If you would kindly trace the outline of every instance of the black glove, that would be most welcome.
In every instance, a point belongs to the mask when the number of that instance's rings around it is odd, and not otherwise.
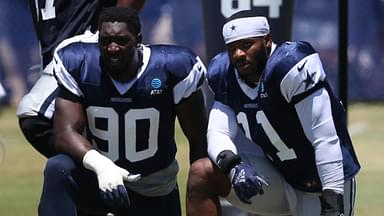
[[[104,191],[100,190],[99,192],[101,196],[101,197],[107,206],[112,208],[123,207],[129,207],[130,205],[130,201],[127,190],[126,189],[124,185],[118,185],[116,189],[112,189],[112,191]]]
[[[255,168],[246,163],[241,162],[241,158],[230,150],[224,150],[218,155],[216,160],[219,167],[224,174],[229,175],[232,184],[238,198],[244,203],[251,204],[250,199],[255,195],[264,193],[262,185],[269,185],[263,178],[263,177],[256,172]]]
[[[239,199],[244,203],[251,204],[250,199],[254,196],[258,195],[258,194],[262,195],[264,193],[263,189],[263,185],[269,185],[264,179],[261,175],[259,175],[253,167],[246,163],[241,162],[241,163],[232,168],[231,173],[231,179],[233,187]]]
[[[321,207],[321,216],[343,216],[344,214],[344,205],[343,194],[342,194],[330,189],[325,189],[320,197]]]

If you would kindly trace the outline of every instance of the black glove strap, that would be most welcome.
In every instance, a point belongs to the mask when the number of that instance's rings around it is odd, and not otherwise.
[[[216,159],[216,161],[221,171],[226,175],[228,175],[231,169],[235,166],[241,162],[241,158],[230,150],[225,150],[221,152],[220,152]]]

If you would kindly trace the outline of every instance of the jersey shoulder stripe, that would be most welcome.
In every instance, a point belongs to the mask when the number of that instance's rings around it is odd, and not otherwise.
[[[280,91],[288,103],[292,102],[295,97],[295,103],[299,101],[298,98],[305,98],[305,95],[308,95],[318,89],[323,87],[326,76],[325,72],[323,68],[318,54],[314,53],[304,58],[290,69],[288,73],[285,75],[280,83]]]
[[[65,40],[59,44],[55,51],[54,56],[54,72],[59,84],[63,86],[72,93],[77,96],[82,97],[83,94],[78,84],[78,80],[75,80],[75,76],[70,73],[76,73],[76,69],[80,68],[82,63],[85,58],[91,58],[94,60],[94,64],[98,64],[99,59],[97,42],[98,38],[98,33],[94,34],[90,32],[86,32],[85,34],[76,36]],[[78,70],[77,73],[81,73]]]
[[[264,76],[268,79],[269,76],[275,76],[284,77],[287,72],[303,58],[311,54],[315,53],[315,51],[309,43],[300,41],[302,42],[286,42],[277,47],[269,58],[264,72]]]
[[[235,75],[231,76],[231,73],[234,73],[234,68],[232,64],[230,64],[230,61],[227,52],[222,52],[218,54],[211,60],[211,61],[208,67],[207,78],[208,76],[208,82],[210,87],[214,93],[215,95],[215,100],[222,102],[224,104],[228,105],[228,89],[231,82],[231,80],[234,76]]]
[[[319,56],[310,44],[306,42],[301,41],[299,42],[285,42],[275,50],[269,59],[262,78],[267,85],[275,85],[276,90],[281,92],[282,95],[289,104],[292,100],[292,98],[311,90],[313,88],[317,88],[317,84],[325,80],[325,74]]]

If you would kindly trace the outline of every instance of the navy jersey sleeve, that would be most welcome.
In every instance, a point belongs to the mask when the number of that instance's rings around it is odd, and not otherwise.
[[[275,83],[280,92],[287,102],[295,104],[297,103],[318,89],[323,87],[326,76],[319,56],[308,42],[286,42],[277,49],[270,58],[266,70],[267,76],[274,76],[274,78],[269,80],[275,80],[280,81]]]
[[[203,63],[198,56],[197,56],[190,50],[186,48],[175,46],[164,46],[164,50],[163,54],[165,58],[167,70],[170,72],[173,78],[174,85],[173,89],[174,97],[174,101],[177,105],[183,98],[187,98],[195,92],[199,90],[203,83],[205,79],[206,69]]]
[[[79,70],[81,64],[82,58],[79,52],[76,52],[78,45],[74,44],[59,50],[55,55],[55,71],[54,69],[55,76],[58,81],[59,85],[67,91],[79,97],[83,96],[83,95],[78,84]]]
[[[217,54],[211,61],[208,67],[207,78],[208,76],[208,82],[210,87],[214,93],[216,102],[217,101],[219,101],[224,104],[228,105],[228,97],[229,73],[233,72],[234,68],[230,66],[230,64],[228,56],[226,52],[222,52],[222,53]]]
[[[68,91],[75,95],[79,97],[83,97],[83,93],[80,88],[79,84],[81,69],[87,65],[86,62],[91,62],[87,56],[92,56],[92,51],[97,49],[97,34],[90,33],[85,35],[76,36],[63,41],[57,48],[54,54],[54,59],[55,63],[54,70],[55,76],[59,84]],[[90,44],[93,44],[92,49],[88,49]]]

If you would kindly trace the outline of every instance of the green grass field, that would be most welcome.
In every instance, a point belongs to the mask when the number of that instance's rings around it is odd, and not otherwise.
[[[44,165],[45,159],[38,154],[31,146],[27,144],[24,138],[19,131],[14,109],[4,109],[0,115],[0,216],[29,216],[37,215],[37,207],[42,185],[42,172]],[[357,153],[363,168],[357,178],[358,182],[356,206],[356,216],[363,216],[382,215],[384,211],[384,158],[384,147],[383,143],[384,137],[384,104],[354,104],[349,106],[349,126]],[[178,128],[176,137],[178,142],[178,157],[181,169],[179,177],[179,183],[181,191],[181,196],[184,197],[186,176],[188,168],[188,148],[184,137]]]

